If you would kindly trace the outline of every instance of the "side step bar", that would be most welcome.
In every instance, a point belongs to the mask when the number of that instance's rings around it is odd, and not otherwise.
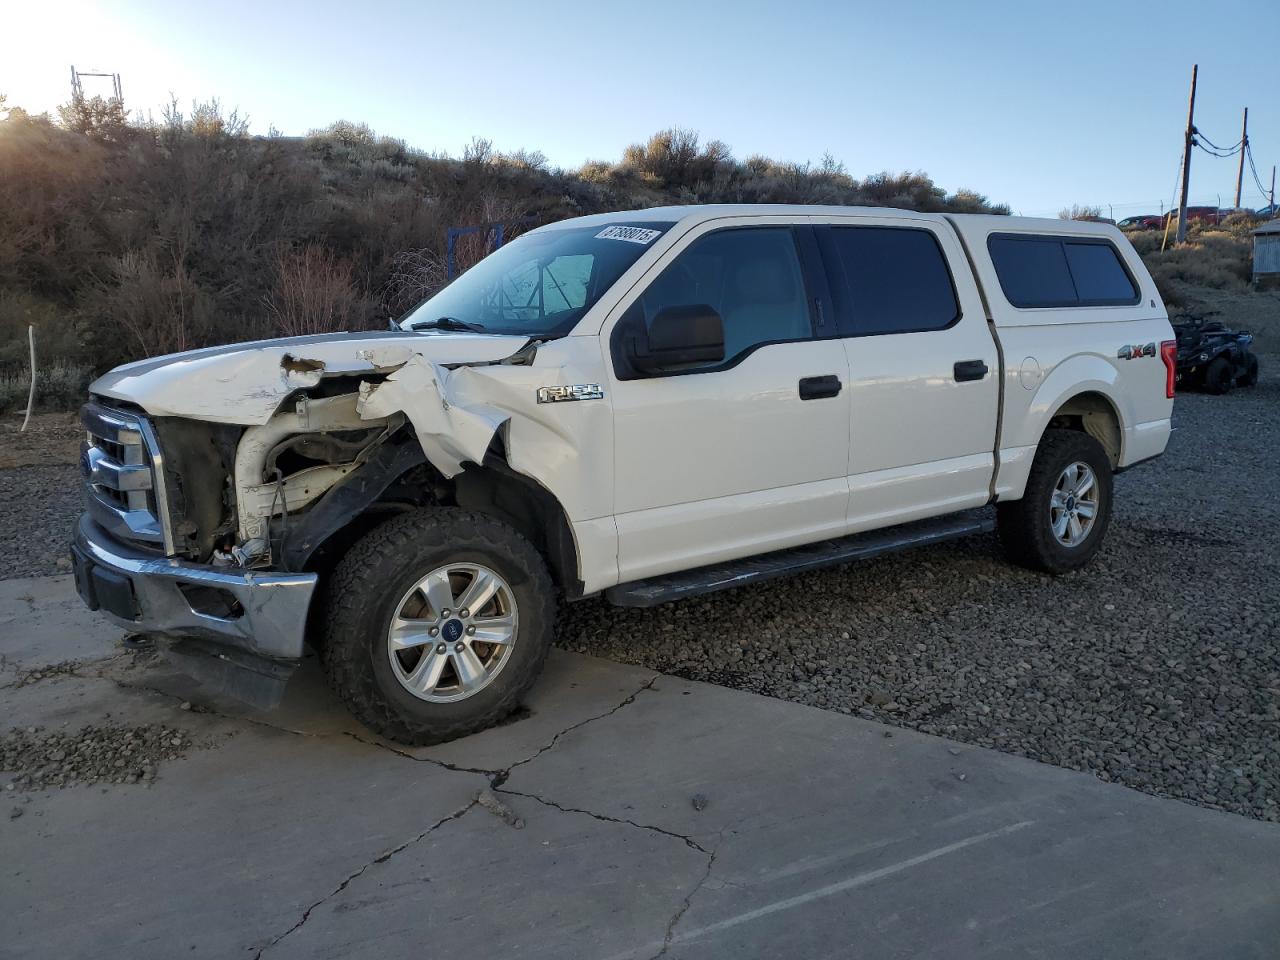
[[[614,605],[625,607],[648,607],[689,597],[757,583],[783,576],[847,562],[867,559],[915,547],[992,531],[995,527],[994,512],[989,507],[977,510],[924,520],[761,555],[614,586],[604,591],[605,598]]]

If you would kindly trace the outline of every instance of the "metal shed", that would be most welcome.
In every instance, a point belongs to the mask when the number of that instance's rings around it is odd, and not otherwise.
[[[1253,231],[1253,283],[1255,287],[1280,285],[1280,218],[1269,222]]]

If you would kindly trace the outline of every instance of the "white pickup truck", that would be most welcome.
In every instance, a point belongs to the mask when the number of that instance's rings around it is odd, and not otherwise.
[[[1012,560],[1054,574],[1080,567],[1100,548],[1112,508],[1112,473],[1163,453],[1169,436],[1175,374],[1173,333],[1153,281],[1121,231],[1106,224],[836,207],[734,205],[661,208],[573,219],[538,228],[501,248],[383,332],[354,332],[212,348],[128,364],[95,381],[82,417],[88,436],[82,459],[88,505],[72,544],[78,586],[86,602],[134,632],[157,635],[201,677],[269,706],[310,641],[336,690],[361,722],[393,740],[426,744],[481,729],[508,714],[536,679],[552,641],[558,600],[602,595],[614,604],[643,606],[995,528]]]

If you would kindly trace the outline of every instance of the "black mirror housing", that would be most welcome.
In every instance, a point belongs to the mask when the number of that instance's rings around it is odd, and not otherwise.
[[[637,324],[637,335],[629,341],[629,360],[634,368],[644,373],[651,373],[687,365],[717,363],[724,360],[724,335],[722,318],[713,308],[705,304],[666,307],[660,310],[645,329],[642,318]]]

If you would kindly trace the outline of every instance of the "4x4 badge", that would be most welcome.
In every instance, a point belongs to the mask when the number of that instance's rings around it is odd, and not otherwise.
[[[586,384],[540,387],[537,392],[537,403],[549,403],[569,401],[603,399],[604,393],[599,384],[591,383]]]
[[[1146,356],[1154,357],[1157,353],[1156,343],[1152,342],[1145,345],[1126,345],[1120,348],[1117,354],[1118,359],[1137,359]]]

